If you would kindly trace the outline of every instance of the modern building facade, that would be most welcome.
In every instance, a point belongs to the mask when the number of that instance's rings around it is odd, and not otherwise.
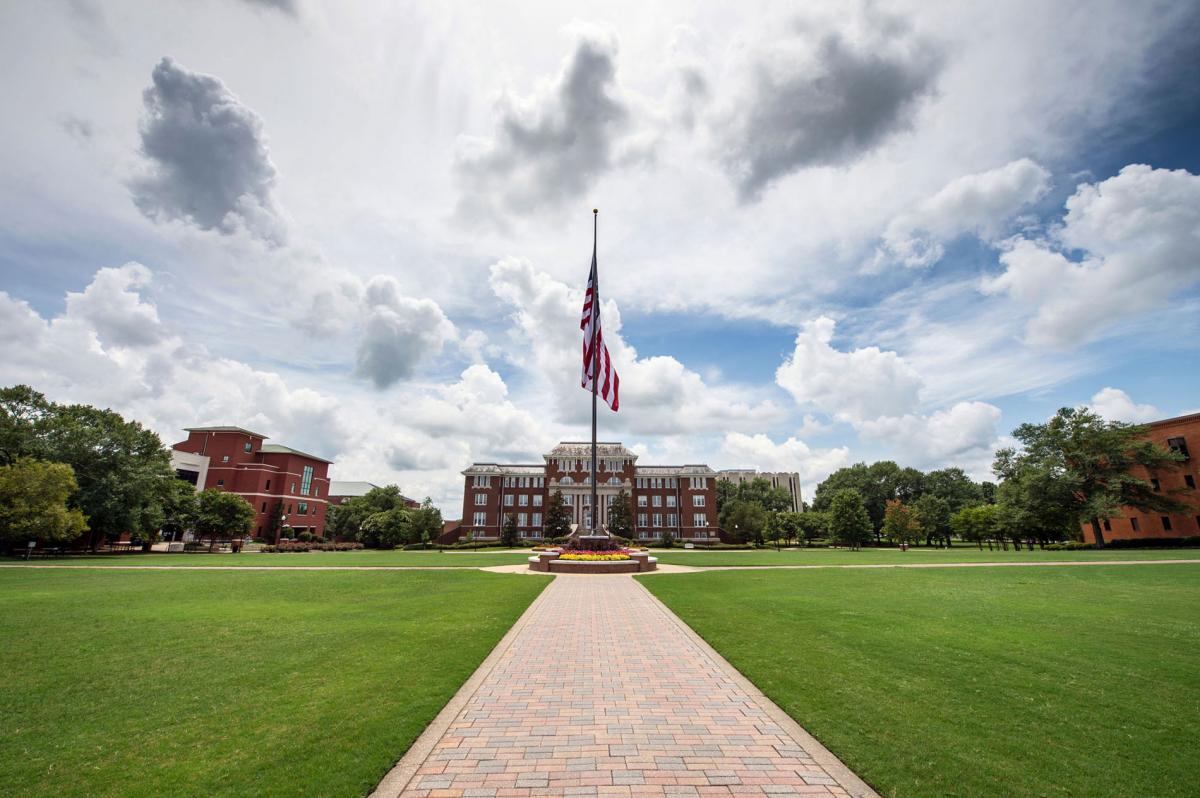
[[[1200,535],[1200,496],[1197,486],[1200,481],[1200,468],[1190,452],[1195,451],[1200,455],[1200,413],[1149,423],[1146,438],[1161,446],[1175,450],[1186,458],[1177,468],[1151,473],[1139,468],[1135,475],[1150,482],[1154,490],[1167,494],[1189,506],[1188,512],[1176,515],[1149,514],[1127,507],[1122,508],[1121,515],[1103,523],[1103,533],[1106,540],[1195,536]],[[1084,542],[1095,543],[1095,537],[1090,524],[1082,524]]]
[[[561,492],[573,523],[585,530],[590,528],[592,483],[590,442],[561,442],[543,457],[543,464],[475,463],[464,471],[464,504],[458,536],[484,540],[499,538],[505,517],[514,514],[522,538],[539,539],[545,535],[545,513],[550,497],[557,491]],[[668,533],[675,538],[690,541],[716,541],[719,537],[716,504],[716,472],[707,465],[637,466],[638,455],[618,442],[598,443],[596,484],[600,526],[607,526],[609,509],[622,489],[631,499],[635,538],[657,539]]]
[[[735,484],[750,482],[758,478],[766,479],[772,487],[787,490],[791,498],[791,512],[803,512],[803,503],[800,479],[798,472],[760,472],[755,469],[727,469],[718,472],[718,479],[727,480]]]
[[[271,520],[278,507],[291,536],[306,532],[323,537],[328,506],[330,481],[328,471],[331,461],[284,446],[264,443],[267,436],[234,426],[187,428],[188,438],[172,446],[177,473],[201,489],[213,488],[237,494],[247,501],[256,512],[251,531],[256,538],[270,535]],[[276,543],[281,535],[277,532],[271,535]],[[180,467],[191,464],[198,468]]]

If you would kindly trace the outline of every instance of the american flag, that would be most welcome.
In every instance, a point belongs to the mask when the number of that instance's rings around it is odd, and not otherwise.
[[[592,391],[594,372],[599,371],[597,393],[610,407],[614,412],[619,410],[619,379],[602,336],[599,305],[596,288],[597,280],[597,260],[594,252],[584,301],[580,326],[583,334],[582,388]],[[599,348],[599,358],[594,357],[593,345]]]

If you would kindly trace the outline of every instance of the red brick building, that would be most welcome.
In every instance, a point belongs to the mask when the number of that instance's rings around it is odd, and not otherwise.
[[[464,504],[458,538],[498,539],[504,519],[511,513],[517,516],[519,533],[525,538],[537,539],[544,536],[546,506],[552,493],[560,490],[575,523],[586,530],[591,522],[590,442],[562,442],[543,457],[543,464],[515,464],[475,463],[464,471]],[[607,525],[609,508],[622,489],[631,497],[635,538],[656,539],[669,532],[674,538],[690,541],[716,541],[719,537],[716,503],[716,472],[707,465],[693,464],[678,466],[637,466],[637,455],[619,443],[607,442],[597,444],[597,491],[601,526]]]
[[[174,450],[207,459],[207,468],[200,489],[214,488],[240,495],[253,507],[255,514],[252,530],[253,537],[262,537],[268,534],[277,505],[281,506],[284,522],[293,536],[305,531],[323,537],[327,513],[330,481],[328,471],[331,461],[284,446],[264,443],[268,436],[233,426],[187,428],[188,439],[171,446]],[[188,479],[190,475],[181,473],[182,478]]]
[[[1145,437],[1158,445],[1173,449],[1187,458],[1177,468],[1151,473],[1139,468],[1136,475],[1150,482],[1154,489],[1188,504],[1190,508],[1186,513],[1175,515],[1149,514],[1128,507],[1122,508],[1121,517],[1115,517],[1103,523],[1105,540],[1195,536],[1200,534],[1200,495],[1196,486],[1200,481],[1200,469],[1191,454],[1194,449],[1200,455],[1200,413],[1150,423]],[[1094,535],[1089,523],[1082,526],[1084,542],[1095,543]]]

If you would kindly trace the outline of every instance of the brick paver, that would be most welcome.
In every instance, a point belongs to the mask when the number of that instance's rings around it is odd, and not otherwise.
[[[431,728],[432,746],[413,746],[422,756],[405,783],[383,783],[376,795],[427,796],[659,796],[874,795],[812,739],[787,727],[791,722],[717,657],[639,584],[624,576],[558,576],[521,620],[506,648],[498,652],[485,675],[464,690],[474,690],[447,726]]]

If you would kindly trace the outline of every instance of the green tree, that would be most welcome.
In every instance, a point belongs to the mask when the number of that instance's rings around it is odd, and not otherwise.
[[[843,489],[834,494],[829,503],[829,532],[832,539],[847,544],[854,550],[859,550],[863,542],[869,539],[872,532],[871,520],[860,494],[853,489]]]
[[[795,521],[798,527],[800,539],[807,545],[820,538],[826,538],[829,534],[829,520],[827,512],[811,510],[796,515]]]
[[[961,468],[953,467],[928,472],[924,477],[922,495],[933,495],[945,501],[951,514],[967,506],[983,501],[983,490],[979,483],[974,482]]]
[[[789,511],[778,514],[781,531],[783,540],[788,543],[798,541],[801,537],[801,518],[803,514]]]
[[[918,540],[922,530],[921,525],[912,509],[898,500],[888,500],[885,510],[885,517],[882,532],[888,539],[898,544],[910,544]]]
[[[519,545],[520,539],[516,514],[511,512],[505,517],[501,531],[501,543],[506,547],[513,548]]]
[[[867,512],[874,531],[879,532],[882,528],[887,500],[910,502],[924,491],[924,475],[915,469],[901,467],[893,461],[879,461],[870,465],[859,463],[837,470],[818,486],[814,495],[813,508],[820,511],[831,510],[833,497],[842,490],[851,489],[858,493]]]
[[[68,498],[77,488],[70,466],[60,463],[53,463],[22,457],[7,465],[0,466],[0,544],[13,547],[34,541],[49,545],[74,541],[88,528],[86,519],[80,510],[69,508],[67,504]]]
[[[952,506],[951,501],[939,495],[932,493],[925,493],[916,499],[911,505],[917,521],[926,537],[926,545],[931,545],[934,540],[945,543],[948,548],[951,544],[950,537],[951,533],[950,518],[952,514]]]
[[[441,535],[443,527],[443,520],[440,510],[434,506],[430,497],[426,497],[420,508],[409,511],[410,521],[411,543],[421,543],[427,545],[436,540]]]
[[[404,544],[411,540],[411,514],[408,508],[403,505],[371,513],[364,518],[359,531],[359,540],[367,546],[372,548],[391,549]]]
[[[163,518],[162,533],[174,540],[182,537],[183,533],[192,527],[197,507],[197,492],[192,484],[182,479],[164,479],[163,494]],[[147,549],[152,541],[146,540],[143,544]]]
[[[608,529],[610,534],[631,540],[634,536],[633,519],[633,514],[630,495],[622,488],[614,499],[613,503],[608,510]]]
[[[761,477],[756,477],[751,480],[736,484],[726,479],[717,479],[717,509],[719,515],[728,502],[736,500],[756,503],[767,512],[783,512],[791,509],[791,497],[787,489],[773,487],[768,479]]]
[[[734,499],[726,503],[719,516],[719,522],[722,529],[731,534],[738,542],[751,542],[757,544],[762,544],[762,533],[767,517],[767,511],[757,502],[738,499]]]
[[[764,541],[773,544],[778,551],[779,548],[779,542],[785,535],[786,529],[783,521],[781,517],[783,513],[775,511],[767,512],[765,521],[762,531],[762,537]]]
[[[545,535],[550,538],[558,538],[565,537],[570,534],[571,520],[571,514],[565,504],[561,491],[556,489],[550,496],[547,504],[545,518]]]
[[[995,504],[981,504],[962,508],[951,516],[950,523],[955,534],[965,541],[977,543],[978,548],[982,550],[983,541],[989,541],[995,539],[998,509]]]
[[[71,465],[78,486],[70,501],[87,516],[93,549],[103,535],[113,539],[126,532],[140,539],[157,532],[163,521],[163,478],[174,476],[169,467],[169,453],[158,436],[138,423],[124,420],[118,413],[85,405],[57,405],[27,386],[16,386],[0,390],[0,456],[9,460],[23,456]]]
[[[193,520],[193,529],[200,539],[208,538],[210,551],[214,548],[218,537],[231,538],[240,538],[249,534],[254,518],[254,512],[252,506],[240,496],[217,489],[208,489],[198,493],[196,497],[196,508]]]
[[[1005,482],[1011,479],[1024,483],[1025,488],[1010,499],[1019,507],[1036,485],[1048,479],[1061,487],[1052,493],[1077,524],[1090,523],[1097,547],[1104,546],[1102,522],[1120,514],[1122,507],[1128,506],[1143,512],[1182,513],[1187,506],[1169,496],[1155,492],[1151,484],[1133,473],[1135,467],[1149,472],[1177,468],[1182,456],[1145,439],[1146,427],[1118,422],[1109,422],[1087,409],[1063,408],[1045,424],[1022,424],[1012,434],[1021,444],[1021,450],[1005,449],[998,451],[993,469]]]

